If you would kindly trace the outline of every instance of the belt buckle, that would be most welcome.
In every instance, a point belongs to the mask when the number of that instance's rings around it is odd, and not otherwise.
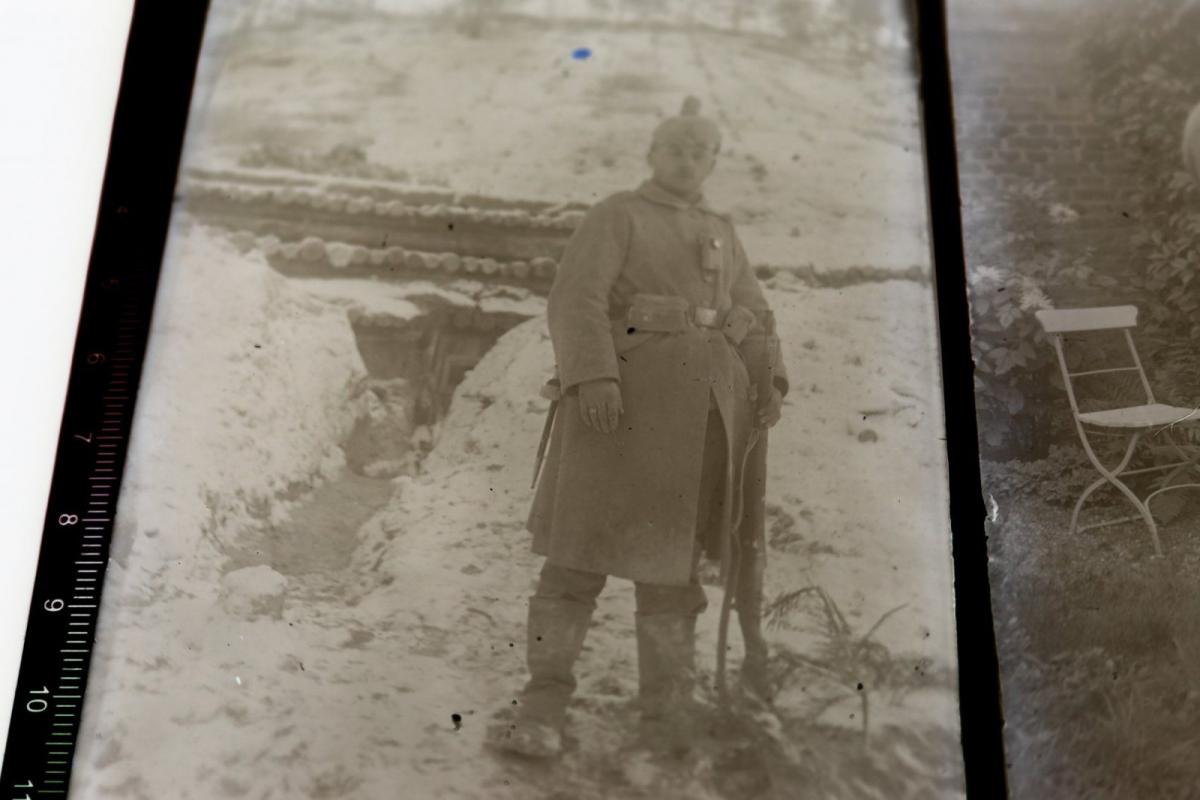
[[[709,328],[714,328],[718,326],[719,313],[717,309],[701,307],[696,307],[693,312],[693,320],[696,325]]]

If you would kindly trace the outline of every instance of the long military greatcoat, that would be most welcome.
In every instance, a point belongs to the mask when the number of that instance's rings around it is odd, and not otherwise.
[[[563,396],[551,435],[546,460],[529,519],[534,551],[562,566],[663,585],[687,585],[698,528],[709,542],[720,532],[707,529],[723,520],[697,519],[699,482],[710,407],[718,408],[726,432],[726,500],[737,484],[752,420],[750,355],[757,344],[760,363],[764,337],[759,326],[738,347],[719,329],[692,326],[670,333],[640,331],[625,315],[638,294],[679,297],[692,306],[727,310],[736,305],[759,313],[768,307],[730,221],[702,200],[691,205],[648,181],[636,190],[615,194],[590,209],[568,244],[549,297],[548,320]],[[580,418],[577,388],[582,382],[606,378],[618,380],[624,409],[617,432],[606,434],[587,427]],[[774,371],[775,386],[786,393],[787,378],[778,359]]]

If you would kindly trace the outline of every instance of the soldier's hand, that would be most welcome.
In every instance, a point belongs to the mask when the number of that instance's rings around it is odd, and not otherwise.
[[[777,388],[772,387],[770,396],[764,406],[759,413],[758,423],[760,427],[765,428],[773,427],[781,418],[783,397]]]
[[[621,396],[617,381],[610,379],[600,379],[582,383],[579,387],[579,403],[580,413],[584,424],[600,432],[610,433],[618,429],[619,416],[623,411]]]

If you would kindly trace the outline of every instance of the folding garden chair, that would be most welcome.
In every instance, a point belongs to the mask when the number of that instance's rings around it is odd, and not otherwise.
[[[1138,308],[1127,306],[1040,310],[1035,314],[1051,340],[1057,356],[1077,431],[1088,458],[1102,476],[1084,490],[1075,505],[1070,524],[1070,533],[1140,519],[1149,527],[1156,556],[1162,555],[1157,526],[1149,508],[1149,501],[1165,491],[1184,488],[1200,488],[1200,483],[1173,483],[1200,460],[1200,452],[1190,457],[1174,436],[1174,426],[1200,421],[1200,408],[1187,408],[1167,405],[1156,402],[1130,331],[1137,326]],[[1081,412],[1072,380],[1082,376],[1136,371],[1147,399],[1144,404],[1098,411]],[[1131,365],[1071,372],[1064,350],[1064,334],[1121,330],[1132,359]],[[1110,484],[1122,493],[1138,511],[1137,515],[1102,521],[1081,527],[1077,525],[1081,509],[1090,495],[1104,484]],[[1179,456],[1179,461],[1135,469],[1128,469],[1138,444],[1147,433],[1164,439]],[[1096,455],[1089,437],[1103,431],[1115,432],[1119,436],[1130,436],[1123,456],[1114,468],[1108,469]],[[1141,499],[1121,478],[1151,472],[1168,472],[1159,487]]]

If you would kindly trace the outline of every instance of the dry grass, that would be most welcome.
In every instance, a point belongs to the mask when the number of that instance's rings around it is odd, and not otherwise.
[[[873,634],[894,614],[904,608],[905,604],[894,607],[880,617],[865,634],[856,634],[835,602],[821,587],[812,585],[782,595],[770,603],[766,613],[769,626],[776,627],[783,625],[789,615],[801,609],[806,603],[815,601],[824,624],[825,640],[815,653],[809,654],[780,649],[776,656],[783,664],[778,680],[785,686],[806,672],[815,671],[830,678],[860,698],[863,742],[867,743],[870,731],[870,695],[877,687],[896,683],[891,678],[898,674],[908,677],[908,667],[896,669],[898,660],[881,644],[871,641]],[[841,699],[835,697],[827,702],[831,705]]]
[[[1012,796],[1069,798],[1196,797],[1200,782],[1200,662],[1200,598],[1194,578],[1200,565],[1200,539],[1195,538],[1197,497],[1174,522],[1160,530],[1167,559],[1153,559],[1145,526],[1124,524],[1066,537],[1070,511],[1030,493],[998,498],[1002,516],[991,532],[993,563],[992,585],[1003,685]],[[1125,513],[1125,509],[1098,505],[1086,511],[1098,519]]]

